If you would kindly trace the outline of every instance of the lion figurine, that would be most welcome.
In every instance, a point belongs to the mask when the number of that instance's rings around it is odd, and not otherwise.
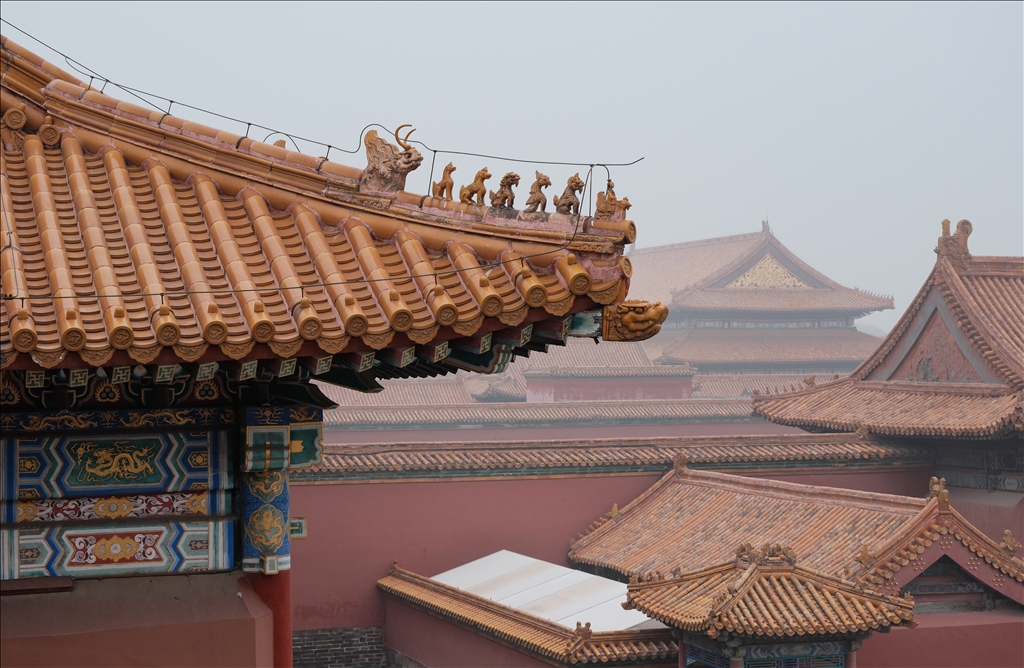
[[[525,212],[532,213],[539,211],[543,213],[546,209],[547,199],[541,189],[552,185],[549,177],[537,171],[535,181],[531,186],[529,196],[526,203],[527,205]]]
[[[474,196],[477,196],[477,204],[484,205],[484,199],[487,193],[484,181],[492,177],[486,166],[478,171],[473,182],[469,185],[460,187],[460,202],[472,205]]]
[[[501,180],[499,189],[496,194],[493,190],[489,194],[492,207],[509,208],[514,208],[515,193],[511,190],[513,186],[518,186],[520,181],[519,175],[509,171]]]
[[[457,169],[450,161],[443,171],[443,176],[441,180],[432,184],[432,194],[434,198],[451,201],[453,197],[454,182],[451,174]]]
[[[552,199],[558,213],[569,215],[579,215],[580,206],[580,202],[576,195],[577,192],[582,192],[585,186],[585,184],[577,173],[568,179],[566,187],[561,197],[556,196]]]

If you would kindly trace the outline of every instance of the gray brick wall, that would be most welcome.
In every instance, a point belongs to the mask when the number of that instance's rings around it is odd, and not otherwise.
[[[293,661],[295,668],[385,668],[384,627],[366,627],[364,628],[340,628],[299,631],[293,633]]]

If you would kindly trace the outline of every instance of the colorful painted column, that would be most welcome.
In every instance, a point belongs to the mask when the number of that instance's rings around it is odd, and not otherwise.
[[[279,668],[292,666],[292,640],[290,570],[290,529],[288,475],[289,468],[303,468],[319,461],[322,448],[322,410],[305,406],[291,407],[248,407],[243,416],[244,441],[243,481],[240,507],[244,533],[242,549],[242,569],[249,573],[254,588],[274,614],[274,663]]]

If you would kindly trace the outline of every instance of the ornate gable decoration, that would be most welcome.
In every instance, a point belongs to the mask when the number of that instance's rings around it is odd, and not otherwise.
[[[811,287],[796,276],[780,263],[771,254],[767,254],[752,267],[725,287],[730,288],[807,288]]]
[[[985,382],[973,368],[939,313],[935,311],[907,354],[887,379],[927,382],[981,383]]]

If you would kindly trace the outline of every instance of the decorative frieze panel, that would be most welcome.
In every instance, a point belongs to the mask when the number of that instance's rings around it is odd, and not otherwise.
[[[140,433],[112,436],[97,429],[95,434],[72,436],[44,436],[33,438],[3,439],[5,475],[9,467],[17,473],[16,486],[5,487],[3,500],[12,501],[15,497],[21,500],[50,499],[230,489],[235,483],[227,432],[216,431]]]
[[[182,408],[184,409],[63,411],[6,412],[0,413],[0,424],[5,434],[20,432],[33,433],[58,432],[91,432],[99,429],[110,430],[161,428],[222,427],[238,423],[237,412],[234,408]]]
[[[233,517],[196,521],[157,521],[150,523],[100,523],[40,526],[4,530],[4,547],[17,545],[16,559],[12,563],[4,552],[3,579],[66,576],[84,578],[131,575],[205,572],[230,570],[235,566],[234,534],[235,530]]]
[[[161,516],[181,516],[190,515],[215,516],[231,513],[233,492],[229,490],[216,490],[178,493],[76,498],[41,499],[4,502],[3,522],[34,523],[147,518]]]

